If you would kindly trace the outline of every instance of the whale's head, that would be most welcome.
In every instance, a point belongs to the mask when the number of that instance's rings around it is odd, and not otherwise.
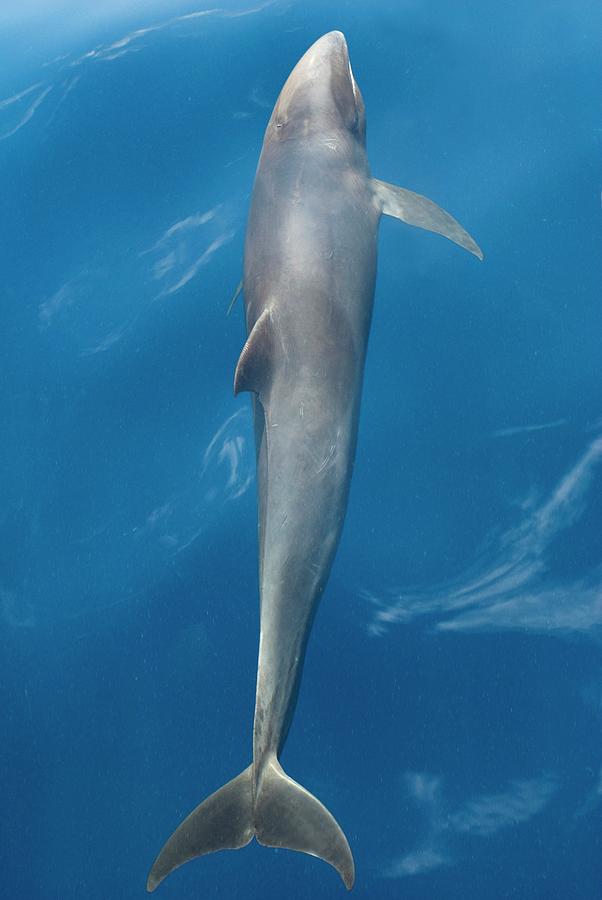
[[[331,133],[343,129],[349,131],[363,143],[365,139],[365,108],[361,93],[352,72],[346,40],[341,31],[332,31],[322,36],[306,51],[289,76],[280,94],[272,115],[271,127],[279,130],[285,140],[294,129],[295,134]]]

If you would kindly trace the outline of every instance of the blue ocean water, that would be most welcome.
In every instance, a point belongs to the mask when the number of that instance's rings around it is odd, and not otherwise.
[[[228,318],[226,309],[241,275],[245,219],[263,132],[283,81],[308,45],[329,29],[343,30],[367,108],[369,158],[375,176],[426,194],[457,216],[485,250],[482,264],[440,238],[387,219],[381,223],[378,278],[355,469],[345,531],[311,637],[297,712],[283,758],[287,770],[330,807],[349,837],[357,865],[355,896],[369,898],[599,898],[602,894],[602,577],[601,168],[602,9],[596,0],[339,2],[228,2],[218,8],[188,0],[92,4],[7,0],[0,9],[0,138],[2,302],[0,306],[0,693],[3,716],[0,763],[2,897],[39,899],[143,897],[148,867],[182,815],[250,762],[258,627],[255,467],[249,398],[232,396],[232,374],[245,337],[241,303]],[[217,854],[182,867],[158,889],[164,897],[343,897],[337,873],[312,857],[252,845],[240,852]]]

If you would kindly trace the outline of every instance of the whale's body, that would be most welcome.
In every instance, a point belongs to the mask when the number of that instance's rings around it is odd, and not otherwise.
[[[378,225],[382,212],[445,235],[480,257],[480,249],[456,221],[426,198],[371,178],[365,146],[364,104],[351,70],[345,37],[333,31],[317,41],[301,59],[285,83],[268,124],[255,181],[247,231],[243,280],[248,338],[235,371],[235,392],[253,392],[257,462],[261,620],[252,762],[250,767],[198,806],[166,842],[148,877],[150,891],[171,871],[193,857],[224,848],[239,848],[255,837],[262,844],[304,851],[332,863],[350,889],[354,879],[354,864],[347,840],[334,818],[318,800],[284,773],[278,759],[291,721],[312,617],[326,582],[342,530],[354,458],[364,366],[372,313],[375,280]]]

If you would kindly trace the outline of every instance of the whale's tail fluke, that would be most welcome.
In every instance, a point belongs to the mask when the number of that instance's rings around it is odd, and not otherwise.
[[[266,764],[255,803],[255,833],[258,841],[263,845],[297,850],[320,858],[337,869],[348,890],[352,888],[355,876],[353,859],[346,837],[335,819],[322,803],[303,787],[287,776],[275,756]]]
[[[252,780],[253,766],[249,767],[240,774],[206,799],[190,813],[178,827],[164,845],[154,863],[147,879],[147,890],[152,892],[170,872],[193,858],[223,849],[238,849],[249,843],[254,835],[252,820]]]
[[[162,848],[148,876],[147,890],[152,892],[171,871],[193,858],[222,849],[238,849],[249,843],[254,835],[262,845],[301,851],[320,858],[336,868],[347,888],[351,890],[354,880],[354,863],[346,837],[333,816],[314,796],[286,775],[275,756],[264,766],[253,805],[253,765],[248,768],[200,804],[180,825]]]

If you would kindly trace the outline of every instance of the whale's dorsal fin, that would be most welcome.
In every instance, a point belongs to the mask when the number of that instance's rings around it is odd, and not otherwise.
[[[427,198],[411,191],[376,179],[372,179],[372,185],[374,193],[381,205],[383,214],[397,218],[410,225],[416,226],[442,235],[475,255],[482,261],[483,254],[480,248],[467,231],[448,213]]]
[[[269,373],[272,348],[272,322],[269,308],[266,307],[258,318],[249,335],[237,363],[234,380],[234,396],[243,391],[250,391],[259,394],[264,386]]]

